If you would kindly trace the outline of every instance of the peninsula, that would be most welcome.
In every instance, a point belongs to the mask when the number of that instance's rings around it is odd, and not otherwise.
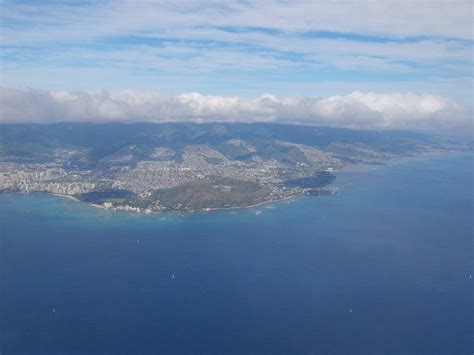
[[[381,164],[393,158],[468,149],[472,148],[469,144],[449,138],[401,131],[367,131],[305,126],[255,123],[249,124],[142,123],[126,124],[59,123],[55,124],[0,124],[2,139],[0,143],[0,192],[45,192],[69,196],[110,209],[149,213],[164,211],[197,211],[251,206],[304,194],[328,194],[334,191],[326,188],[335,178],[334,171],[352,164]]]

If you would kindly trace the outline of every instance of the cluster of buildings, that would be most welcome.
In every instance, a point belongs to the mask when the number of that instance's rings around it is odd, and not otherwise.
[[[92,191],[97,187],[93,181],[83,180],[81,176],[76,174],[69,174],[60,166],[54,163],[38,164],[0,163],[0,191],[11,192],[46,192],[67,195],[74,195]]]
[[[175,156],[168,154],[160,160],[141,161],[134,165],[121,167],[114,176],[114,180],[125,188],[137,192],[143,191],[151,188],[156,189],[168,189],[195,180],[209,177],[228,178],[239,180],[256,182],[266,185],[279,184],[283,182],[283,176],[292,176],[303,175],[314,170],[316,164],[323,166],[335,165],[338,161],[325,155],[323,160],[320,155],[311,155],[312,162],[306,166],[302,165],[295,169],[282,164],[274,159],[263,160],[260,156],[256,156],[244,161],[228,159],[225,155],[205,145],[188,146],[177,160]]]
[[[317,170],[328,169],[342,165],[338,159],[315,148],[281,141],[275,143],[291,149],[298,149],[306,158],[304,163],[296,161],[291,164],[287,164],[275,159],[262,158],[251,145],[243,141],[235,139],[228,142],[251,153],[247,159],[232,159],[207,145],[190,145],[178,153],[168,148],[157,148],[152,156],[146,159],[134,159],[130,152],[126,151],[106,158],[92,170],[81,170],[68,164],[68,155],[57,156],[54,161],[46,163],[26,163],[0,162],[0,192],[46,192],[67,195],[76,195],[104,190],[104,188],[133,191],[139,198],[146,198],[146,194],[156,190],[168,189],[202,179],[214,179],[225,178],[242,181],[255,182],[267,188],[268,196],[258,198],[260,202],[282,199],[305,191],[296,187],[286,189],[283,183],[286,179],[304,176]],[[160,209],[159,201],[150,209],[105,201],[102,206],[110,209],[149,213]]]

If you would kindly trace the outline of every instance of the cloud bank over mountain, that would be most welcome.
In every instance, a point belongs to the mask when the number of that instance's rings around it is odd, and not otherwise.
[[[452,99],[437,95],[402,93],[372,93],[354,92],[347,95],[323,97],[276,97],[268,93],[255,98],[247,98],[235,96],[212,96],[195,93],[186,93],[175,96],[166,96],[154,91],[116,91],[80,92],[25,90],[2,88],[0,92],[0,122],[7,123],[98,122],[268,122],[298,124],[308,124],[363,129],[400,129],[451,132],[449,133],[472,132],[472,111]]]

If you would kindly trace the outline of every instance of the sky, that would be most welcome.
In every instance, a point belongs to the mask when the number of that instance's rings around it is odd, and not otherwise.
[[[73,0],[69,1],[23,1],[1,0],[0,122],[41,122],[103,120],[134,121],[138,120],[157,121],[193,120],[204,121],[260,121],[319,124],[359,128],[398,128],[472,132],[473,84],[473,1],[452,0],[344,1],[148,1],[144,0],[104,1]]]

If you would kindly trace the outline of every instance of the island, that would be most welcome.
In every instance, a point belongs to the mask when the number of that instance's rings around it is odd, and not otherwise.
[[[381,164],[396,158],[473,149],[469,143],[446,137],[399,131],[368,131],[309,126],[254,123],[250,124],[142,123],[127,124],[123,123],[102,124],[96,123],[60,123],[56,124],[0,124],[0,193],[44,192],[72,197],[106,209],[148,213],[167,211],[207,211],[219,209],[248,207],[305,194],[334,194],[335,190],[327,187],[334,181],[336,170],[355,164]]]

